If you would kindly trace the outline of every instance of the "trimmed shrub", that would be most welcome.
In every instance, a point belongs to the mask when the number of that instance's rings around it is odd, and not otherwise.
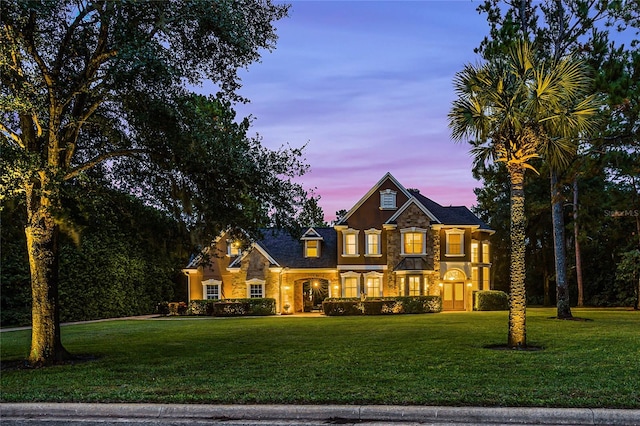
[[[327,299],[323,302],[323,310],[326,316],[365,315],[377,315],[411,313],[432,313],[441,312],[442,308],[441,298],[438,296],[416,296],[414,297],[391,297],[372,299],[362,301],[359,299],[339,299],[335,298]]]
[[[213,315],[213,307],[214,303],[218,301],[217,299],[207,299],[203,300],[190,300],[187,311],[187,315],[202,316],[208,315],[209,316]]]
[[[442,312],[442,304],[440,296],[405,296],[395,298],[401,306],[401,313],[411,314],[430,313]]]
[[[213,316],[260,316],[275,315],[275,299],[271,298],[247,298],[245,299],[227,299],[213,303]]]
[[[491,311],[508,310],[508,296],[504,291],[486,290],[481,291],[473,291],[473,309],[476,311]]]
[[[331,300],[325,299],[322,304],[323,311],[325,315],[330,316],[343,316],[362,315],[363,311],[361,307],[362,302],[358,299],[350,300],[343,299],[343,300],[332,298]]]

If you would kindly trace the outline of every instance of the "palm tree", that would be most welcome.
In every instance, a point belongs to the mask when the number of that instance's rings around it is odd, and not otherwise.
[[[570,57],[554,63],[546,63],[539,59],[529,43],[523,41],[515,43],[507,55],[496,57],[481,65],[468,65],[454,77],[454,85],[457,97],[448,116],[452,137],[456,141],[471,139],[472,154],[477,162],[493,161],[504,162],[510,178],[511,216],[510,234],[511,248],[509,323],[508,347],[526,347],[525,242],[524,178],[526,169],[536,171],[531,161],[545,155],[562,165],[573,151],[573,139],[567,136],[575,136],[573,123],[581,122],[580,115],[566,105],[580,105],[581,86],[586,78],[581,63]]]

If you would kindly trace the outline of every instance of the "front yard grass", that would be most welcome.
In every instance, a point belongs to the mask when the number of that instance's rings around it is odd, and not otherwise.
[[[49,401],[54,402],[108,402],[308,404],[384,404],[640,408],[640,312],[624,310],[573,309],[574,315],[593,321],[564,321],[552,319],[555,309],[528,309],[527,324],[528,343],[545,349],[528,352],[485,349],[490,345],[507,343],[507,312],[484,312],[362,317],[281,317],[214,319],[182,318],[118,321],[66,326],[62,330],[63,344],[74,354],[95,356],[93,360],[38,369],[3,369],[0,379],[1,400],[5,402]],[[30,331],[2,332],[0,358],[4,365],[25,357],[29,349]]]

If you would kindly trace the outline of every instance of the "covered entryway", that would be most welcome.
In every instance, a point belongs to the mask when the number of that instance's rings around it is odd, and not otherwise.
[[[441,296],[442,298],[443,310],[465,310],[465,282],[466,276],[463,271],[456,269],[450,269],[445,275],[442,284],[442,291]]]
[[[329,285],[328,280],[322,279],[312,279],[308,280],[305,280],[302,284],[303,308],[304,312],[321,311],[322,309],[322,302],[328,297]]]

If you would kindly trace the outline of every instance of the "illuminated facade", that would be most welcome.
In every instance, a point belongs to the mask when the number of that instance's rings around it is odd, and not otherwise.
[[[268,229],[263,231],[263,237],[242,252],[223,234],[209,247],[210,261],[204,265],[199,256],[183,270],[188,277],[189,299],[267,297],[276,299],[278,313],[295,313],[318,309],[325,297],[350,298],[398,296],[441,295],[444,310],[471,310],[471,295],[473,290],[489,290],[491,286],[490,236],[493,232],[466,207],[444,207],[415,191],[405,188],[388,172],[333,227],[309,228],[299,237],[293,237],[282,230]]]

